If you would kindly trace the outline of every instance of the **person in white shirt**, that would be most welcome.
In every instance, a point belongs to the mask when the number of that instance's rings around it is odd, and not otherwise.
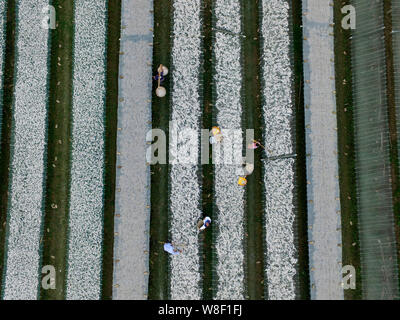
[[[211,222],[211,218],[207,216],[207,217],[204,218],[202,222],[204,223],[199,228],[200,231],[206,230],[205,229],[210,226]]]

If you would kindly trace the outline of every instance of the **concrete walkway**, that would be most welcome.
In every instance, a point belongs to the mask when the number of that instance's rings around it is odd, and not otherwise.
[[[309,250],[311,299],[343,299],[343,290],[341,286],[341,263],[342,259],[341,240],[341,228],[338,171],[337,146],[337,130],[334,71],[334,57],[333,28],[329,26],[333,21],[333,13],[332,0],[303,0],[303,32],[304,78],[306,140],[308,195]]]
[[[149,260],[150,186],[150,173],[149,168],[146,164],[146,132],[151,129],[151,89],[152,41],[153,13],[153,0],[137,0],[133,1],[123,0],[122,5],[122,11],[120,51],[124,53],[120,55],[119,80],[118,134],[117,141],[117,162],[115,212],[114,263],[113,288],[113,299],[147,299]]]

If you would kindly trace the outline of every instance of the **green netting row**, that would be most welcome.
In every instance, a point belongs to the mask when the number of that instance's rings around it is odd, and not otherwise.
[[[396,108],[397,130],[397,134],[400,138],[400,0],[392,0],[392,38],[393,52],[394,70],[395,102]],[[397,141],[398,145],[398,151],[400,154],[400,140],[398,137]]]
[[[386,85],[386,69],[384,35],[383,1],[352,0],[352,5],[356,8],[357,18],[357,25],[352,35],[352,58],[354,111],[354,120],[356,155],[356,169],[359,227],[363,286],[363,297],[369,299],[392,299],[398,297],[398,272],[394,228],[394,220],[392,204],[392,191],[390,177],[389,134],[387,112]]]

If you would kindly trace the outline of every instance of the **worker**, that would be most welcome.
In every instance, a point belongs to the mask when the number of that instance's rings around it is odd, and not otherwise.
[[[212,135],[214,136],[220,133],[221,131],[219,127],[217,126],[213,126],[211,130]]]
[[[176,248],[171,244],[173,243],[166,242],[164,245],[164,250],[169,253],[173,255],[177,255],[183,251],[181,250]]]
[[[165,79],[163,72],[159,72],[161,73],[157,73],[154,77],[153,75],[153,80],[157,81],[160,80],[160,83],[164,81]]]
[[[164,66],[161,63],[157,70],[157,73],[154,77],[153,75],[153,80],[158,81],[160,83],[164,81],[165,77],[168,73],[168,69]]]
[[[259,146],[263,146],[257,141],[255,140],[254,139],[252,143],[248,145],[248,149],[257,149]]]
[[[248,145],[248,149],[257,149],[258,147],[257,143],[254,142]]]
[[[213,126],[211,130],[212,135],[209,140],[211,144],[215,144],[221,142],[222,142],[223,136],[222,136],[220,128],[216,126]]]
[[[238,185],[243,186],[245,186],[247,183],[247,179],[244,177],[240,176],[238,180]]]
[[[198,227],[200,231],[202,231],[206,229],[206,228],[210,226],[211,222],[211,218],[207,216],[204,219],[199,222]]]
[[[162,72],[165,77],[168,73],[169,72],[167,67],[161,64],[160,65],[158,69],[159,74],[160,73]]]

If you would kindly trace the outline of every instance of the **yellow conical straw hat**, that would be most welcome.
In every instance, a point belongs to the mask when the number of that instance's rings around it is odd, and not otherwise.
[[[219,132],[220,134],[220,128],[216,126],[215,126],[213,127],[212,127],[211,131],[214,136],[218,134]]]
[[[238,181],[238,185],[243,186],[244,186],[248,183],[247,182],[246,178],[242,177],[239,177]]]

